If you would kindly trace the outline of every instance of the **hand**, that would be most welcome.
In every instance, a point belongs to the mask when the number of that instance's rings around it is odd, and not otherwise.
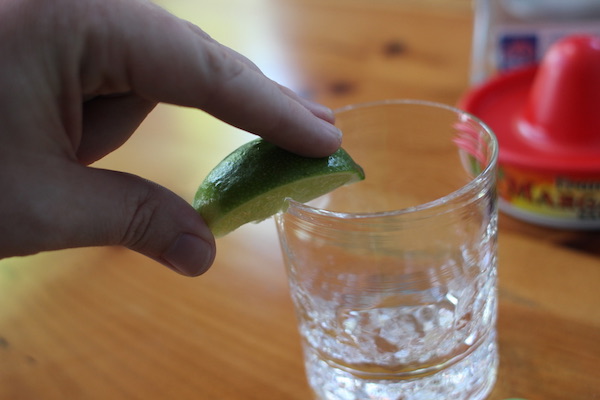
[[[152,3],[141,0],[8,0],[0,2],[0,217],[0,258],[81,246],[122,245],[146,255],[185,275],[196,276],[206,271],[213,261],[215,253],[214,238],[198,214],[188,203],[165,188],[129,174],[92,168],[86,166],[122,145],[159,101],[199,108],[233,125],[259,135],[280,146],[306,156],[327,156],[336,150],[341,141],[340,132],[332,125],[333,117],[329,109],[302,99],[267,78],[247,59],[213,40],[197,27],[173,16]]]

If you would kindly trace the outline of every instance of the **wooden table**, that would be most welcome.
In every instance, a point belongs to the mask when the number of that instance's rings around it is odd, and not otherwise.
[[[116,399],[307,400],[312,398],[304,377],[299,338],[273,223],[269,221],[243,228],[218,242],[219,252],[213,269],[196,280],[182,277],[137,254],[121,248],[76,249],[0,261],[0,400]],[[163,6],[196,23],[217,39],[251,57],[268,75],[300,92],[332,107],[385,98],[411,97],[454,104],[467,86],[473,13],[467,0],[163,0]],[[600,233],[567,232],[534,227],[502,215],[500,225],[500,284],[499,335],[501,362],[497,384],[490,398],[524,397],[530,400],[600,400]],[[194,110],[162,105],[152,114],[129,143],[97,165],[136,173],[166,186],[190,201],[198,184],[217,160],[251,137]]]

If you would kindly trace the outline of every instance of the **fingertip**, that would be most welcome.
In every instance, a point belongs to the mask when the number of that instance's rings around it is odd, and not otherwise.
[[[207,271],[214,261],[215,255],[215,245],[214,240],[210,240],[188,233],[182,233],[177,237],[160,258],[161,262],[175,271],[185,276],[194,277],[201,275]]]
[[[314,115],[319,118],[333,125],[335,121],[335,115],[332,109],[324,105],[302,98],[300,98],[301,103]]]
[[[335,122],[335,115],[334,111],[330,108],[322,104],[308,99],[299,95],[291,89],[275,82],[283,93],[288,96],[295,101],[299,103],[308,110],[315,116],[328,122],[332,124]]]
[[[333,154],[337,150],[338,150],[342,143],[342,131],[338,127],[331,123],[325,120],[320,119],[319,123],[321,127],[321,132],[325,135],[324,145],[322,149],[326,156]]]

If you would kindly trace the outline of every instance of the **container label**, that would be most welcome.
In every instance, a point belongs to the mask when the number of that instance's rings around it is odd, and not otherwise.
[[[498,191],[501,198],[509,205],[521,211],[533,213],[540,217],[545,217],[575,220],[600,221],[600,177],[570,176],[558,176],[521,170],[513,167],[503,166],[500,170]]]
[[[586,22],[578,21],[575,23],[561,23],[517,25],[499,25],[496,30],[496,43],[495,66],[498,71],[505,71],[534,64],[540,61],[550,46],[563,37],[576,34],[587,34],[600,36],[600,24],[597,22]]]

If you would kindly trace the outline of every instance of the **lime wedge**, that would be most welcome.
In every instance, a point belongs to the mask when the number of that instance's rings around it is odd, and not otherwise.
[[[215,236],[220,237],[249,222],[258,222],[274,215],[286,207],[286,198],[291,198],[299,202],[307,202],[344,185],[362,180],[365,176],[362,168],[341,148],[331,156],[323,158],[308,158],[291,153],[261,139],[256,139],[241,146],[220,162],[208,175],[199,187],[194,199],[193,206],[202,216]]]

